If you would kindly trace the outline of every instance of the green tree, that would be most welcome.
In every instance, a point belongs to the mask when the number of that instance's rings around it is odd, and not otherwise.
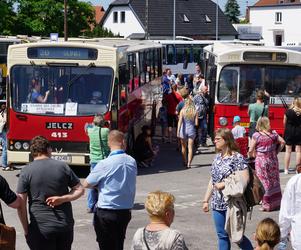
[[[17,33],[22,34],[31,35],[46,36],[48,37],[50,33],[59,33],[60,36],[63,36],[64,24],[64,0],[18,0],[17,17]],[[68,0],[68,37],[75,37],[84,34],[85,30],[90,30],[90,25],[94,24],[94,10],[90,3],[81,2],[77,0]]]
[[[115,35],[109,30],[100,26],[101,25],[97,25],[92,31],[87,34],[87,36],[92,37],[119,37],[117,34],[117,36]]]
[[[13,34],[14,22],[15,24],[16,19],[16,15],[14,11],[13,10],[13,5],[15,1],[16,0],[0,0],[0,34],[3,35],[9,35]]]
[[[225,12],[224,12],[228,19],[231,23],[239,23],[240,10],[239,10],[240,8],[236,0],[227,0],[227,2],[225,6]]]

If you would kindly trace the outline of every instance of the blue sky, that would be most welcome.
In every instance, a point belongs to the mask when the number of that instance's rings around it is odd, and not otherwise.
[[[244,16],[247,3],[248,1],[248,5],[252,5],[256,2],[258,1],[254,0],[237,0],[240,6],[240,11],[243,16]],[[111,2],[114,0],[82,0],[80,1],[90,2],[94,5],[103,5],[106,10],[110,3]],[[221,8],[224,9],[225,4],[227,0],[218,0]],[[163,1],[165,0],[161,0]]]

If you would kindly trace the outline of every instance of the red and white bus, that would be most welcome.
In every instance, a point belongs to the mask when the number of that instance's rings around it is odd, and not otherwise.
[[[156,104],[161,92],[162,58],[161,45],[146,41],[137,41],[121,39],[69,39],[68,42],[55,42],[43,41],[34,43],[9,46],[8,55],[8,163],[25,163],[30,161],[29,142],[35,135],[43,135],[52,142],[54,158],[63,160],[72,165],[87,165],[89,161],[89,147],[88,138],[84,130],[86,124],[91,123],[95,114],[103,114],[111,127],[126,132],[130,151],[134,140],[142,125],[151,123],[154,127],[156,114]],[[42,103],[32,99],[33,90],[44,97],[49,90],[47,101]],[[40,86],[38,90],[33,88],[33,82],[38,82]]]
[[[214,130],[220,127],[232,127],[233,116],[238,115],[241,117],[241,125],[247,128],[249,127],[248,105],[256,101],[255,95],[257,90],[261,89],[265,90],[270,94],[269,103],[269,115],[272,129],[274,129],[282,136],[284,132],[283,123],[283,118],[285,110],[285,106],[292,103],[294,96],[299,95],[301,91],[301,53],[297,51],[289,50],[273,47],[258,46],[247,44],[215,43],[204,48],[205,56],[205,70],[206,81],[209,85],[211,97],[213,101],[209,118],[209,124],[211,135]]]

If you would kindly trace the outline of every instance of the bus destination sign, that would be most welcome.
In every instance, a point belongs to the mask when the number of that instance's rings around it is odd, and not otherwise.
[[[86,48],[72,47],[32,47],[28,48],[27,53],[28,58],[33,59],[58,59],[77,60],[96,60],[97,58],[98,52],[97,54],[97,49]]]
[[[287,54],[282,52],[256,52],[246,51],[248,52],[244,52],[243,57],[244,60],[247,61],[269,61],[274,62],[272,61],[279,62],[285,62],[287,59]]]

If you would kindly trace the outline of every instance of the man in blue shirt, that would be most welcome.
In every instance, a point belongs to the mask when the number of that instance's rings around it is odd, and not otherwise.
[[[121,131],[113,130],[109,133],[108,140],[108,145],[112,151],[106,159],[100,161],[94,168],[84,182],[84,188],[93,188],[97,187],[99,194],[98,196],[97,209],[94,216],[94,226],[100,250],[122,250],[126,232],[127,226],[131,218],[131,210],[134,204],[135,193],[136,189],[136,182],[137,168],[135,159],[125,153],[125,142],[124,135]]]

